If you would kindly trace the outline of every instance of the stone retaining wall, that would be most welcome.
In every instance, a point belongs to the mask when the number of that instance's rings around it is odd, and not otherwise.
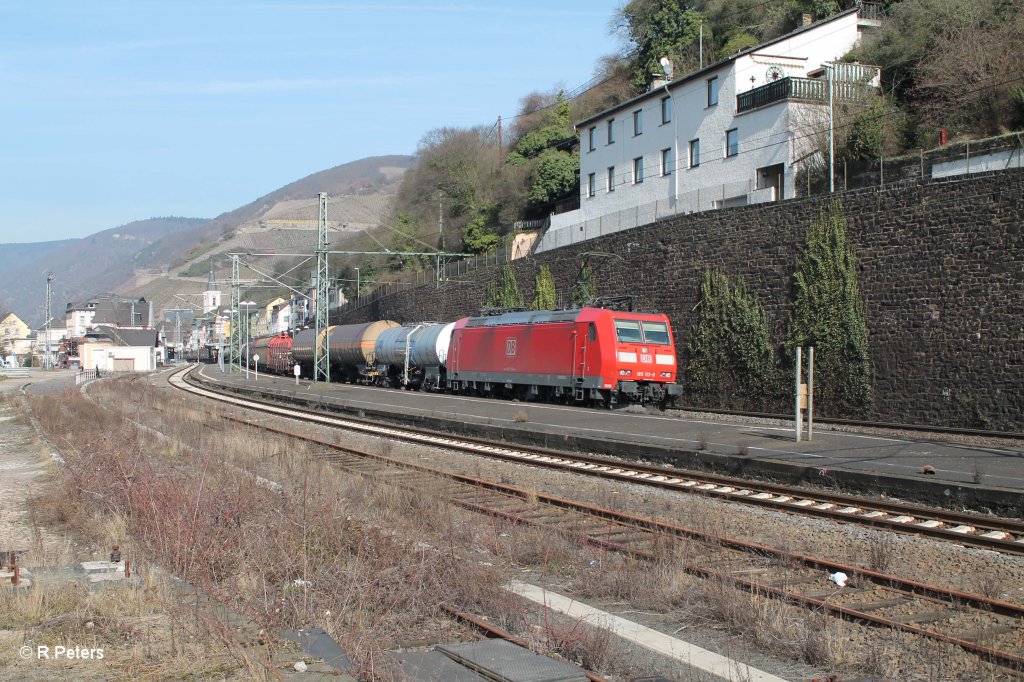
[[[887,421],[1024,431],[1024,170],[1016,169],[891,187],[855,190],[835,195],[841,200],[859,262],[859,282],[867,310],[877,418]],[[635,294],[638,309],[665,311],[672,321],[680,351],[694,325],[702,272],[712,267],[744,280],[768,311],[776,340],[784,339],[791,277],[808,227],[828,198],[812,197],[778,204],[760,205],[681,216],[513,262],[524,299],[530,299],[538,266],[546,263],[552,270],[562,301],[566,303],[583,254],[588,253],[601,295]],[[427,286],[389,295],[359,309],[346,311],[339,323],[385,318],[405,322],[429,320],[448,321],[476,313],[485,300],[486,285],[501,276],[499,266],[471,272],[438,287]]]

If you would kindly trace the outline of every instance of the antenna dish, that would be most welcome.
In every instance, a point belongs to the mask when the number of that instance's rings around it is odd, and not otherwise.
[[[674,67],[672,61],[666,57],[662,57],[659,61],[663,71],[666,78],[670,80],[672,79]]]

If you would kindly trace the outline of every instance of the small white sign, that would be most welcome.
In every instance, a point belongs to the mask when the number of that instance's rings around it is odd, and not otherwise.
[[[254,354],[253,357],[253,361],[257,363],[260,361],[260,357],[258,354]]]

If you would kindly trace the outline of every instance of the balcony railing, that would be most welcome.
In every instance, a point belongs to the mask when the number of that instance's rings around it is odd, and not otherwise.
[[[858,13],[861,19],[873,21],[880,21],[885,18],[885,12],[884,5],[879,2],[861,2]]]
[[[784,100],[820,103],[827,103],[829,99],[829,83],[827,79],[812,79],[792,77],[787,77],[737,95],[737,112],[741,113]],[[878,90],[867,83],[837,80],[832,83],[834,101],[863,101],[876,95]]]

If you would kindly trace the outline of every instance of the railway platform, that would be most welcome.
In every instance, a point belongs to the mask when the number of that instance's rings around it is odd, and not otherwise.
[[[301,380],[243,371],[223,372],[216,366],[204,365],[198,370],[202,380],[238,391],[254,391],[311,408],[370,418],[380,418],[412,426],[564,450],[575,449],[748,478],[883,495],[907,501],[988,511],[1003,515],[1024,516],[1024,441],[942,437],[912,432],[890,432],[815,424],[813,438],[796,441],[794,423],[669,411],[662,416],[628,408],[613,411],[536,403],[528,403]]]

